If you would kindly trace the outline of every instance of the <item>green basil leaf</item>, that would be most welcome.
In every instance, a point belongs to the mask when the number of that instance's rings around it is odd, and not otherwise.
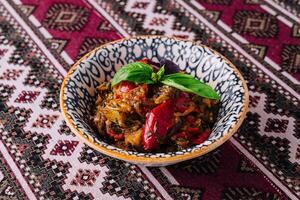
[[[152,73],[153,71],[150,65],[140,62],[135,62],[126,65],[119,69],[114,76],[111,82],[112,86],[116,85],[122,81],[128,81],[136,83],[140,83],[153,84],[154,82],[151,78]]]
[[[151,76],[151,78],[154,82],[155,83],[156,83],[162,79],[164,75],[165,71],[164,65],[163,67],[161,67],[157,73],[155,73],[153,72]]]
[[[164,78],[165,72],[165,68],[166,67],[162,66],[157,73],[157,77],[158,81],[162,80],[163,76]]]
[[[151,78],[154,82],[155,83],[159,82],[158,81],[158,78],[156,73],[153,72],[151,76]]]
[[[161,81],[162,83],[176,88],[187,92],[193,93],[206,98],[219,100],[221,98],[220,97],[214,89],[210,86],[194,78],[193,76],[181,73],[173,73],[175,74],[170,74],[163,77]]]

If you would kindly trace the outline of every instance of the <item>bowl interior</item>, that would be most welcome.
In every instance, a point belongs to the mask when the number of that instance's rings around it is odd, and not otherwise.
[[[220,55],[209,48],[189,42],[172,38],[160,37],[139,37],[117,41],[100,47],[84,57],[70,70],[64,84],[61,97],[63,110],[66,114],[75,131],[80,131],[84,136],[97,145],[103,146],[111,150],[128,155],[133,154],[137,156],[151,157],[174,156],[189,153],[222,139],[232,129],[236,127],[245,109],[247,98],[245,85],[236,69],[232,67],[230,63]],[[216,90],[221,97],[221,105],[213,131],[208,140],[201,144],[178,152],[158,153],[142,153],[125,151],[107,144],[100,139],[95,131],[90,126],[90,115],[95,103],[95,89],[101,82],[110,80],[118,69],[125,64],[137,61],[144,58],[148,58],[154,61],[158,61],[158,58],[166,58],[178,64],[181,69],[210,85]]]

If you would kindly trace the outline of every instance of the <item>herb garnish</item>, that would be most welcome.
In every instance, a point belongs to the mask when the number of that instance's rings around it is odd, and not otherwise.
[[[163,65],[160,69],[156,74],[153,70],[151,66],[142,62],[135,62],[126,65],[116,72],[111,82],[112,86],[116,85],[122,81],[128,81],[136,83],[154,84],[155,83],[160,82],[166,85],[171,86],[183,91],[193,93],[200,96],[211,99],[219,100],[221,98],[214,89],[210,86],[197,79],[190,75],[182,73],[176,73],[165,75],[165,70]]]

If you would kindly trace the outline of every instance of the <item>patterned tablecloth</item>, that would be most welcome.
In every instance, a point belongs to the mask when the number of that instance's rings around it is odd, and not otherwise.
[[[0,199],[172,199],[300,199],[300,86],[300,7],[296,0],[160,0],[0,0],[0,168]],[[199,158],[168,167],[150,168],[129,164],[103,155],[84,145],[78,138],[73,135],[63,120],[59,108],[59,97],[60,85],[71,64],[94,47],[115,39],[140,34],[155,34],[170,35],[200,41],[222,53],[236,65],[247,81],[250,92],[250,112],[237,134],[214,152]]]

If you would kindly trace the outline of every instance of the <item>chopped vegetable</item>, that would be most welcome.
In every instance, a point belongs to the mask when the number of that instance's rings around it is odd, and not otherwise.
[[[130,145],[136,148],[140,148],[142,143],[142,135],[143,131],[141,127],[140,129],[136,131],[131,133],[132,132],[130,132],[126,134],[125,135],[125,143],[126,145]]]
[[[143,139],[144,149],[146,150],[150,150],[157,149],[166,137],[167,134],[170,128],[173,126],[174,122],[174,102],[171,100],[166,100],[166,101],[158,106],[151,110],[147,117],[143,131]]]
[[[110,128],[107,128],[107,132],[108,136],[109,136],[115,139],[116,140],[120,140],[124,138],[124,134],[123,133],[119,133],[119,134],[115,132],[115,131]]]
[[[120,83],[119,90],[121,93],[125,93],[137,87],[136,86],[134,83],[133,83],[125,81],[124,81]]]

